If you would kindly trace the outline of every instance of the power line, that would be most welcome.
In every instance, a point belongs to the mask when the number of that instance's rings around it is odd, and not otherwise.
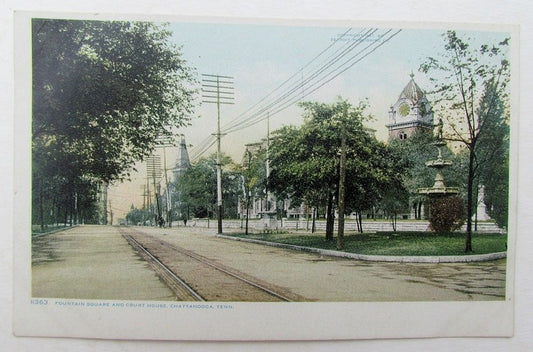
[[[240,114],[235,118],[227,123],[223,128],[228,128],[227,125],[232,124],[238,123],[238,119],[243,116],[264,101],[269,97],[275,92],[281,88],[294,78],[315,61],[321,56],[335,45],[339,40],[347,35],[353,28],[350,28],[340,36],[327,47],[314,57],[305,65],[278,86],[271,91],[264,97],[256,103]]]
[[[224,129],[227,129],[240,123],[238,118],[240,118],[271,96],[289,82],[300,73],[303,73],[303,70],[309,66],[326,52],[330,49],[346,36],[352,29],[351,27],[341,35],[328,46],[310,60],[307,64],[302,67],[295,73],[271,91],[268,94],[228,123],[223,126]],[[196,146],[191,150],[192,160],[195,160],[213,146],[215,142],[215,138],[211,135],[203,140]],[[339,52],[337,50],[335,53]],[[283,95],[284,93],[280,94]]]
[[[344,49],[341,53],[336,55],[323,64],[317,69],[303,82],[299,83],[278,99],[251,116],[246,120],[242,122],[246,124],[236,125],[230,129],[224,131],[227,133],[239,130],[250,126],[265,119],[267,117],[260,116],[279,103],[285,104],[284,100],[291,99],[287,107],[293,104],[297,101],[310,94],[316,90],[309,91],[309,90],[300,97],[299,93],[299,89],[305,86],[316,78],[318,81],[314,83],[311,87],[320,82],[324,77],[318,77],[333,65],[366,40],[378,30],[376,29],[369,29],[364,35],[359,37],[360,39],[351,44],[348,48]],[[355,55],[351,57],[348,61],[359,55],[364,50],[369,46],[360,51]],[[337,69],[333,69],[329,73],[326,72],[325,77],[332,72]],[[368,46],[373,45],[376,41],[375,41]]]
[[[265,120],[269,114],[274,115],[284,110],[322,87],[355,65],[401,32],[400,28],[386,38],[385,37],[392,32],[391,28],[373,40],[369,40],[379,29],[364,29],[353,36],[356,40],[348,41],[329,56],[316,68],[310,72],[305,80],[297,81],[290,84],[287,89],[257,111],[243,118],[241,118],[264,102],[276,92],[300,74],[315,61],[347,35],[352,29],[350,28],[340,36],[331,44],[317,55],[313,59],[255,104],[227,124],[223,130],[226,134],[244,129]],[[208,136],[191,152],[193,161],[197,159],[210,148],[216,141],[212,136]],[[346,56],[366,41],[371,41],[368,45],[358,51],[347,59],[343,60]]]
[[[375,40],[364,48],[329,72],[328,72],[317,81],[310,85],[304,96],[308,96],[356,64],[390,40],[402,30],[400,29],[395,32],[387,38],[379,41],[385,36],[393,30],[389,30],[381,35]],[[240,125],[224,131],[225,133],[229,133],[244,129],[264,120],[268,117],[265,110],[262,114],[258,113],[250,117],[250,120]],[[271,116],[284,110],[298,101],[300,97],[291,97],[288,95],[288,100],[284,102],[274,110],[269,110]],[[379,42],[379,44],[372,48],[370,47]],[[367,53],[363,52],[371,48]],[[373,31],[370,35],[374,33]]]

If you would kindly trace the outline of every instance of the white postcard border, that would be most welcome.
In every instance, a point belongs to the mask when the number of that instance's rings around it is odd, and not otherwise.
[[[27,234],[31,233],[30,218],[30,183],[31,148],[30,141],[31,91],[30,20],[32,16],[54,16],[54,14],[20,12],[15,14],[15,109],[14,246],[14,333],[20,336],[48,336],[120,339],[201,340],[314,340],[378,338],[471,336],[511,336],[513,332],[514,259],[516,235],[517,195],[517,178],[518,90],[518,47],[513,45],[512,110],[512,159],[511,182],[509,242],[507,269],[506,301],[475,302],[325,303],[284,303],[280,304],[231,302],[232,308],[216,308],[218,303],[207,303],[215,308],[196,307],[171,307],[168,301],[165,308],[140,308],[88,306],[88,300],[68,300],[46,299],[46,303],[31,296],[31,242]],[[101,20],[102,15],[87,15],[73,14],[72,16]],[[517,27],[506,27],[517,38]],[[108,304],[129,302],[111,301],[100,301]],[[150,19],[136,14],[135,18]],[[70,14],[55,14],[62,17]]]

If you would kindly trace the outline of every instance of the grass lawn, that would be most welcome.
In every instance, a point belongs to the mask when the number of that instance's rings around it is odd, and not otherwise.
[[[374,255],[419,256],[437,256],[464,255],[466,234],[462,233],[454,233],[443,235],[438,235],[426,232],[380,232],[378,233],[346,234],[344,238],[344,251],[352,253]],[[273,233],[269,234],[249,234],[248,236],[238,233],[233,236],[308,247],[336,250],[336,238],[332,241],[326,241],[324,234]],[[473,233],[472,240],[473,254],[483,254],[506,251],[507,234],[491,234]]]

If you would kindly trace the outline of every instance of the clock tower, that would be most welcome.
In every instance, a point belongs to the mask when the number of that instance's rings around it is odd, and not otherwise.
[[[429,103],[424,93],[414,81],[414,74],[411,73],[410,80],[401,93],[397,101],[391,108],[389,112],[389,123],[386,125],[389,130],[389,140],[394,139],[399,139],[403,140],[408,138],[418,131],[423,130],[432,133],[433,129],[433,112]]]

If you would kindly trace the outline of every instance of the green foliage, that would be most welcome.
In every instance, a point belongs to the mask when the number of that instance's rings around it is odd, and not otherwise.
[[[506,160],[505,158],[500,164],[495,162],[486,168],[486,181],[484,182],[485,190],[485,194],[484,201],[490,217],[494,219],[499,226],[505,228],[508,226],[508,219],[509,211],[508,206],[509,194],[509,166],[508,155]]]
[[[242,196],[250,195],[251,196],[256,196],[262,194],[265,190],[267,186],[266,173],[266,150],[262,145],[258,145],[253,148],[253,146],[247,146],[244,156],[242,165],[238,169],[238,170],[243,178],[243,192]]]
[[[433,144],[435,140],[432,134],[424,131],[419,131],[406,140],[392,139],[389,144],[389,148],[395,151],[395,153],[401,156],[402,160],[407,166],[407,171],[404,176],[402,182],[415,199],[419,199],[418,192],[418,188],[427,187],[433,184],[434,176],[434,172],[424,164],[429,160],[437,159],[437,149]]]
[[[154,216],[151,214],[149,210],[145,209],[140,209],[134,208],[130,210],[126,216],[126,219],[129,225],[132,225],[143,224],[148,220],[153,220]]]
[[[461,197],[457,196],[446,196],[432,199],[430,203],[430,226],[433,231],[440,234],[452,232],[461,228],[465,220],[464,203]]]
[[[408,206],[409,194],[407,190],[401,183],[398,181],[393,183],[385,189],[382,196],[382,200],[380,202],[380,206],[383,210],[385,214],[390,220],[394,231],[396,231],[396,227],[397,215],[402,212],[405,211]]]
[[[509,160],[509,134],[508,113],[501,98],[489,90],[485,94],[482,105],[492,104],[490,112],[488,112],[484,128],[484,132],[480,137],[476,145],[476,165],[479,169],[479,182],[484,188],[484,200],[489,216],[495,220],[500,227],[507,227],[508,223]],[[487,107],[481,107],[484,109],[490,109]]]
[[[366,115],[366,105],[363,101],[354,107],[345,100],[340,99],[332,104],[309,102],[301,104],[304,109],[304,124],[299,128],[291,126],[275,131],[271,151],[271,164],[272,170],[269,180],[269,184],[279,197],[290,197],[294,202],[303,201],[312,206],[327,206],[326,215],[330,222],[330,226],[326,235],[328,239],[332,238],[332,229],[333,214],[332,199],[337,196],[339,180],[339,158],[342,133],[346,136],[346,212],[361,211],[376,205],[390,187],[401,187],[399,180],[404,171],[405,165],[398,156],[381,143],[363,126],[363,122],[370,118]]]
[[[404,140],[394,139],[390,141],[389,146],[394,152],[401,157],[401,162],[405,164],[405,168],[406,172],[402,175],[402,183],[409,193],[409,206],[425,200],[427,196],[418,194],[418,189],[433,186],[436,171],[426,166],[427,161],[436,159],[438,156],[438,150],[434,143],[436,141],[432,133],[425,131],[418,131],[409,138]],[[453,165],[443,171],[446,185],[452,187],[456,187],[466,190],[465,170],[467,167],[464,159],[462,155],[456,155],[447,147],[443,147],[442,152],[443,158],[452,161]]]
[[[177,190],[180,195],[181,213],[200,218],[213,217],[216,211],[217,199],[216,160],[216,156],[213,155],[199,160],[194,164],[180,177],[177,183]],[[236,167],[230,157],[222,155],[221,161],[223,168],[222,178],[223,190],[223,204],[225,217],[235,217],[237,206],[237,195],[239,191],[240,179],[235,171]]]
[[[152,151],[159,136],[171,136],[170,127],[180,127],[187,123],[192,107],[192,91],[185,87],[193,81],[191,71],[182,59],[179,49],[169,44],[170,32],[153,24],[141,22],[85,21],[34,19],[33,27],[33,141],[54,149],[55,153],[62,153],[86,174],[107,182],[126,176],[133,162],[142,159]]]
[[[212,158],[202,158],[196,163],[180,177],[177,183],[182,205],[187,207],[191,215],[195,217],[211,217],[215,209],[216,201],[216,160],[213,156]]]
[[[189,87],[193,80],[191,70],[181,58],[180,50],[169,43],[171,33],[162,26],[141,22],[59,20],[55,19],[33,19],[32,24],[32,116],[33,198],[34,217],[42,221],[56,207],[60,213],[83,213],[86,221],[95,221],[94,195],[98,185],[128,178],[134,162],[142,159],[152,152],[159,136],[170,136],[173,128],[186,125],[192,111],[193,91]],[[62,194],[66,199],[49,201],[54,194]],[[90,204],[80,209],[79,197]],[[78,203],[73,205],[73,199],[78,199]]]

